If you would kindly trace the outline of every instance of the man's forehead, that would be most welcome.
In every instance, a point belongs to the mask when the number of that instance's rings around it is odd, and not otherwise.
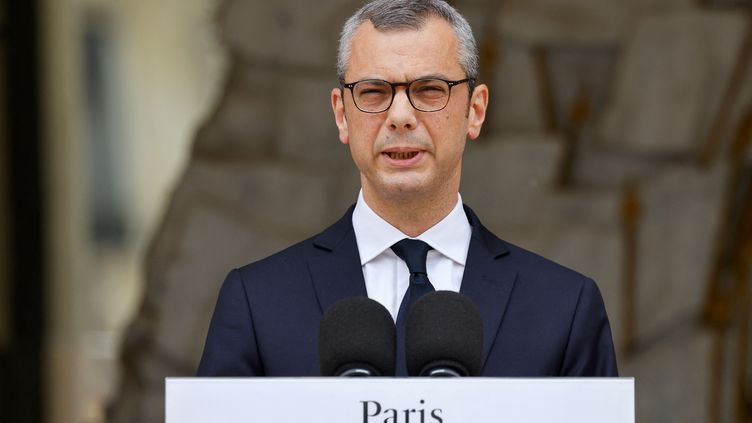
[[[461,69],[458,58],[458,41],[453,29],[446,21],[440,18],[428,18],[419,29],[410,28],[378,29],[369,21],[364,22],[357,30],[352,40],[351,53],[347,73],[355,72],[357,77],[377,77],[380,71],[402,71],[417,77],[425,74],[448,73]]]

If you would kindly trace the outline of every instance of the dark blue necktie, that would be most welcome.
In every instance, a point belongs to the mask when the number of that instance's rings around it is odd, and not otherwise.
[[[405,335],[406,319],[410,309],[415,302],[422,296],[435,290],[428,278],[426,267],[427,252],[433,248],[423,241],[411,239],[403,239],[392,246],[391,248],[395,253],[399,257],[406,263],[410,272],[410,281],[409,286],[402,301],[397,315],[396,328],[397,343],[396,372],[396,376],[407,376],[405,349]]]

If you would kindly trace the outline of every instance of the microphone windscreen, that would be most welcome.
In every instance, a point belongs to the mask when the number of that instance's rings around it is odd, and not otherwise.
[[[393,376],[395,372],[396,338],[394,321],[386,308],[374,300],[364,297],[350,297],[339,301],[328,308],[322,317],[319,329],[319,349],[321,376],[337,376],[348,370],[366,368],[375,376]]]
[[[406,323],[406,335],[405,344],[407,369],[410,376],[420,376],[437,367],[443,367],[447,365],[461,369],[461,374],[468,376],[479,376],[481,371],[483,348],[483,337],[482,320],[476,306],[466,296],[450,291],[437,291],[425,295],[415,302],[409,312]]]

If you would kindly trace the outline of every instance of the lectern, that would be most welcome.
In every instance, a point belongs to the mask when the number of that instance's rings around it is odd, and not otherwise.
[[[634,378],[628,378],[336,378],[166,378],[166,423],[286,423],[291,422],[330,423],[531,423],[634,423]]]

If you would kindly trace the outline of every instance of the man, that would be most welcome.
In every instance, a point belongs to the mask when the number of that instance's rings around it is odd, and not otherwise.
[[[477,139],[484,121],[489,95],[487,86],[477,83],[477,50],[471,29],[463,17],[442,0],[378,0],[365,5],[348,20],[342,31],[338,61],[340,86],[331,91],[331,102],[341,143],[348,145],[361,177],[362,189],[355,206],[339,221],[320,234],[261,261],[230,272],[221,289],[198,372],[199,376],[295,376],[318,375],[317,332],[321,313],[341,298],[366,295],[384,305],[396,320],[399,334],[407,308],[420,294],[434,289],[458,291],[474,301],[482,315],[484,335],[483,376],[615,376],[617,372],[609,324],[599,291],[592,280],[503,241],[487,231],[469,208],[463,207],[459,193],[462,159],[466,138]],[[404,374],[404,358],[398,350],[398,374]],[[427,276],[427,283],[415,283],[416,275]]]

